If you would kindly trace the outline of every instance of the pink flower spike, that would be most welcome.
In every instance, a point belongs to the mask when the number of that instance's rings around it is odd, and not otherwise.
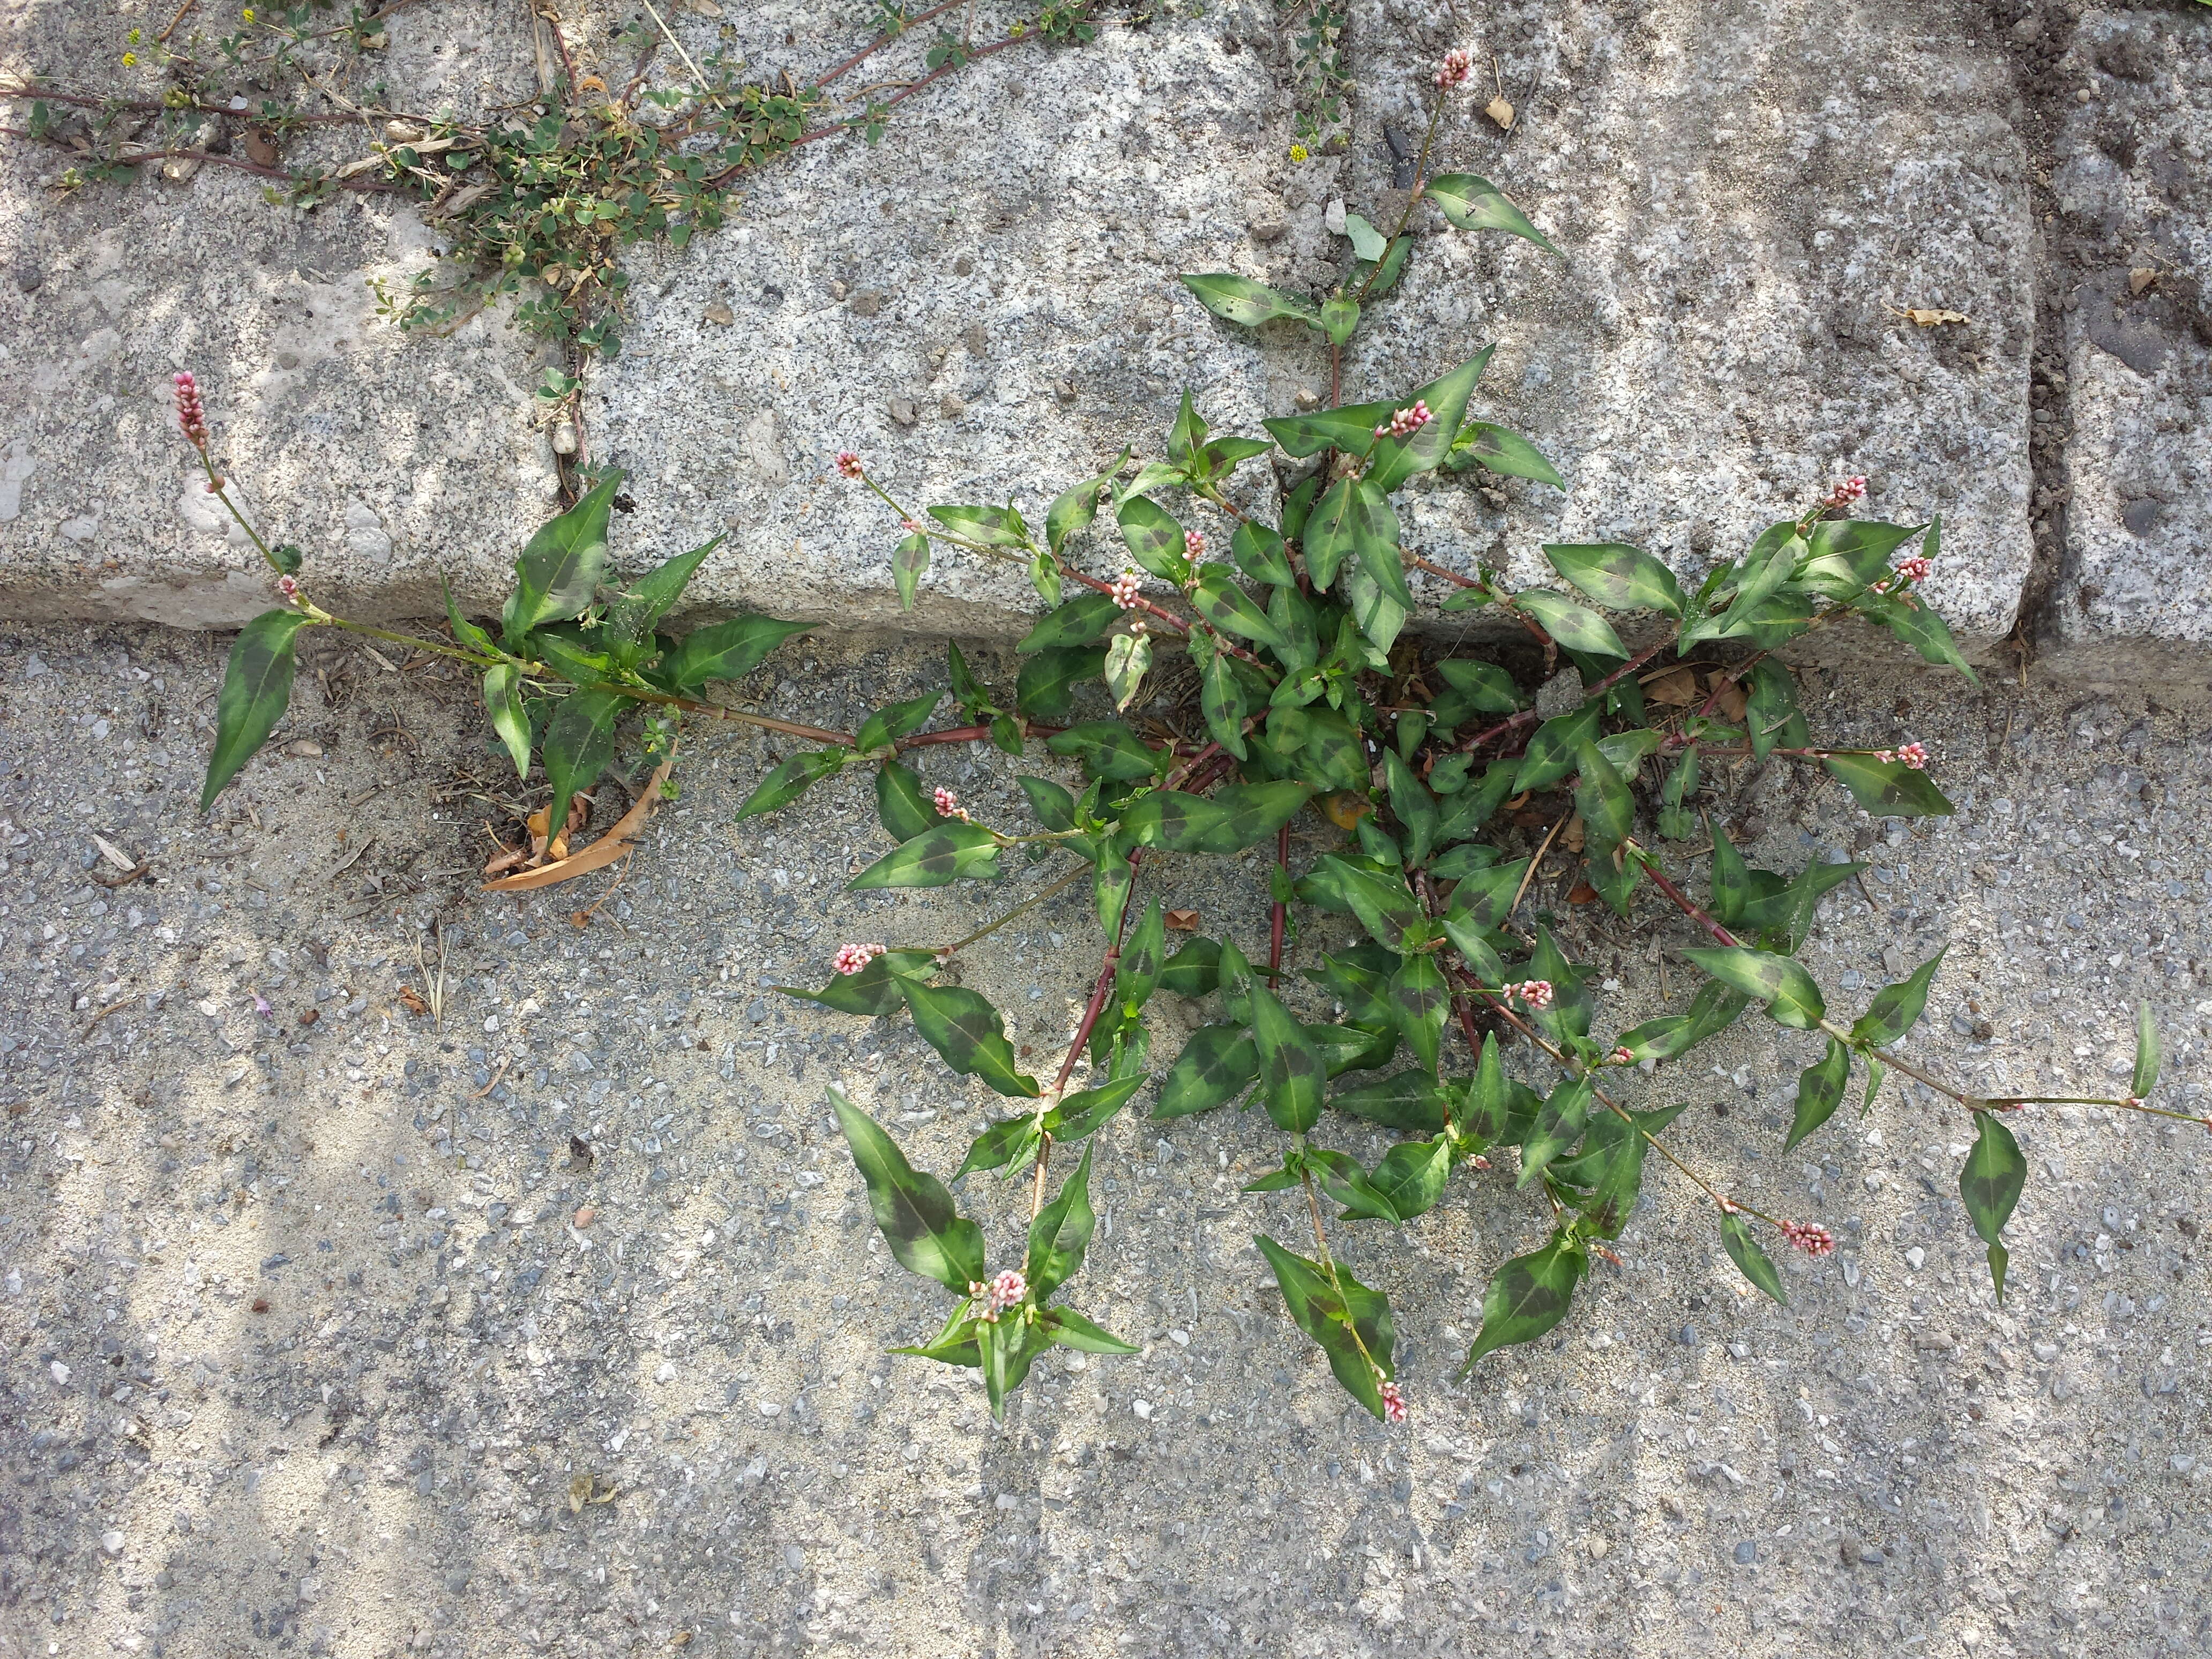
[[[296,579],[289,574],[280,576],[277,585],[281,593],[288,599],[296,599],[299,591]]]
[[[1027,1297],[1028,1288],[1025,1279],[1020,1272],[1009,1269],[996,1274],[987,1285],[971,1285],[971,1294],[979,1294],[987,1305],[982,1316],[987,1322],[995,1322],[1000,1313],[1020,1304]]]
[[[175,414],[183,434],[197,447],[204,450],[209,436],[204,411],[194,376],[188,371],[179,371],[173,377]]]
[[[1376,436],[1405,437],[1426,424],[1435,417],[1423,399],[1417,399],[1413,404],[1396,410],[1387,425],[1376,428]]]
[[[1921,744],[1916,742],[1907,744],[1896,751],[1896,758],[1901,760],[1908,768],[1917,770],[1924,770],[1929,753]]]
[[[1615,1065],[1625,1065],[1633,1063],[1635,1058],[1632,1051],[1625,1046],[1618,1046],[1611,1052],[1610,1062]]]
[[[841,946],[833,959],[833,968],[837,974],[848,975],[859,973],[876,957],[885,953],[887,947],[880,943],[851,943]]]
[[[902,519],[902,528],[910,534],[923,533],[923,526],[917,521],[911,518]]]
[[[1782,1231],[1787,1242],[1809,1256],[1819,1257],[1832,1254],[1836,1247],[1833,1237],[1823,1225],[1790,1221],[1783,1224]]]
[[[1532,980],[1505,988],[1509,996],[1518,996],[1529,1008],[1540,1010],[1550,1006],[1553,1000],[1554,993],[1553,985],[1548,981]]]
[[[1108,592],[1114,604],[1122,611],[1133,611],[1138,607],[1141,586],[1141,578],[1134,569],[1127,568],[1109,586]]]
[[[1916,584],[1925,580],[1932,570],[1932,562],[1923,556],[1913,555],[1900,560],[1895,568],[1896,576],[1905,585]]]
[[[842,450],[836,454],[836,462],[838,471],[847,478],[857,480],[864,477],[864,468],[860,457],[856,453],[848,450]]]
[[[1194,530],[1188,532],[1186,539],[1188,556],[1194,559],[1204,556],[1207,544],[1204,532]]]
[[[1473,66],[1472,53],[1465,49],[1454,49],[1447,52],[1435,76],[1436,84],[1440,88],[1448,89],[1462,85],[1469,78]]]
[[[1405,1422],[1407,1417],[1407,1409],[1401,1392],[1395,1382],[1386,1381],[1381,1384],[1380,1393],[1384,1409],[1385,1422],[1395,1425]]]
[[[933,799],[936,811],[941,815],[948,817],[954,815],[959,810],[957,796],[952,790],[940,787],[934,790]]]

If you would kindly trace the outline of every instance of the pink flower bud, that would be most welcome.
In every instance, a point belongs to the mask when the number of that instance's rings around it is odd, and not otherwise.
[[[1126,569],[1109,586],[1108,592],[1114,604],[1121,610],[1133,611],[1138,607],[1141,586],[1141,578],[1134,569]]]
[[[970,1293],[980,1297],[987,1304],[981,1317],[988,1322],[995,1322],[1000,1313],[1018,1304],[1027,1297],[1028,1288],[1024,1276],[1018,1271],[1008,1269],[1000,1272],[986,1285],[970,1285]]]
[[[910,534],[923,533],[923,526],[917,521],[911,518],[902,519],[902,528]]]
[[[940,787],[934,790],[933,799],[935,809],[941,816],[951,817],[960,811],[957,794],[951,789]]]
[[[1380,1393],[1384,1409],[1384,1419],[1394,1425],[1407,1421],[1407,1409],[1401,1392],[1395,1382],[1386,1381],[1381,1384]]]
[[[1435,76],[1436,85],[1449,89],[1463,84],[1470,76],[1473,66],[1472,53],[1466,49],[1454,49],[1447,52]]]
[[[209,436],[204,410],[193,375],[188,371],[179,371],[173,377],[174,410],[182,433],[195,447],[204,449]]]
[[[837,453],[836,462],[838,471],[847,478],[857,480],[864,477],[864,468],[860,457],[856,453],[848,450],[843,450]]]
[[[1929,753],[1921,744],[1915,742],[1907,744],[1896,751],[1896,758],[1902,761],[1910,769],[1924,770]]]
[[[1188,532],[1186,539],[1188,554],[1194,559],[1200,558],[1204,556],[1207,543],[1204,532],[1194,530]]]
[[[295,577],[289,574],[281,575],[277,585],[281,593],[288,599],[295,599],[298,593],[298,584]]]
[[[1517,997],[1532,1009],[1540,1010],[1551,1005],[1554,996],[1553,986],[1548,981],[1532,980],[1504,988],[1508,998]]]
[[[1819,1257],[1832,1253],[1835,1248],[1834,1237],[1822,1225],[1790,1221],[1783,1223],[1781,1231],[1787,1242],[1809,1256]]]
[[[1633,1053],[1625,1046],[1618,1046],[1612,1052],[1609,1057],[1611,1064],[1624,1065],[1633,1063],[1635,1059]]]
[[[1923,556],[1913,555],[1900,560],[1895,568],[1896,578],[1904,585],[1916,584],[1925,580],[1932,570],[1932,562]]]

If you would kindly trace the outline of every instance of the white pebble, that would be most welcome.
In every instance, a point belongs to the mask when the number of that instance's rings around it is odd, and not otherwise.
[[[1132,1410],[1140,1419],[1150,1420],[1153,1408],[1151,1402],[1142,1399],[1138,1399],[1132,1401]]]
[[[101,1543],[104,1549],[110,1554],[119,1554],[125,1547],[125,1535],[120,1530],[110,1529],[102,1534]]]
[[[1926,1252],[1922,1247],[1914,1246],[1908,1249],[1905,1255],[1909,1265],[1916,1271],[1923,1267],[1926,1258]]]
[[[56,1360],[51,1363],[49,1369],[56,1385],[66,1385],[71,1374],[70,1366],[61,1361]]]

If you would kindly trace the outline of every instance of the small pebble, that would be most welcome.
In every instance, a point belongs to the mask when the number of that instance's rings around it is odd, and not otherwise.
[[[579,1207],[574,1215],[574,1224],[580,1231],[587,1228],[596,1220],[599,1212],[593,1206],[587,1205]]]

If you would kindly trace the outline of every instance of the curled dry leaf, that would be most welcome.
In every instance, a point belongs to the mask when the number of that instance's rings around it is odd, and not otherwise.
[[[2158,279],[2159,273],[2154,267],[2135,267],[2130,270],[2129,283],[2130,295],[2139,295],[2154,284]]]
[[[1964,325],[1972,321],[1966,314],[1952,310],[1917,307],[1900,307],[1893,306],[1888,308],[1896,314],[1922,327],[1931,327],[1945,325]]]
[[[1698,699],[1696,672],[1687,665],[1678,665],[1644,681],[1644,692],[1648,700],[1663,706],[1678,708],[1687,707]]]
[[[1494,97],[1486,107],[1484,112],[1503,131],[1510,131],[1516,118],[1516,112],[1513,105],[1501,94]]]
[[[1561,833],[1561,844],[1568,852],[1581,853],[1585,844],[1585,828],[1582,817],[1577,812],[1569,819]]]
[[[410,1014],[417,1016],[427,1015],[429,1012],[428,1007],[421,996],[411,986],[402,984],[397,993],[399,1000]]]
[[[1168,929],[1180,931],[1196,931],[1200,914],[1195,909],[1172,909],[1165,912],[1164,919]]]
[[[631,807],[605,836],[579,852],[542,866],[485,883],[483,892],[520,891],[544,888],[602,867],[624,854],[643,829],[674,761],[672,750],[653,774]],[[534,814],[532,820],[534,835],[542,824],[543,813]],[[573,828],[576,820],[572,810],[570,823]],[[565,847],[565,836],[555,847]]]
[[[1716,711],[1730,722],[1741,722],[1744,718],[1747,707],[1747,695],[1738,683],[1730,681],[1717,686],[1712,694]]]

